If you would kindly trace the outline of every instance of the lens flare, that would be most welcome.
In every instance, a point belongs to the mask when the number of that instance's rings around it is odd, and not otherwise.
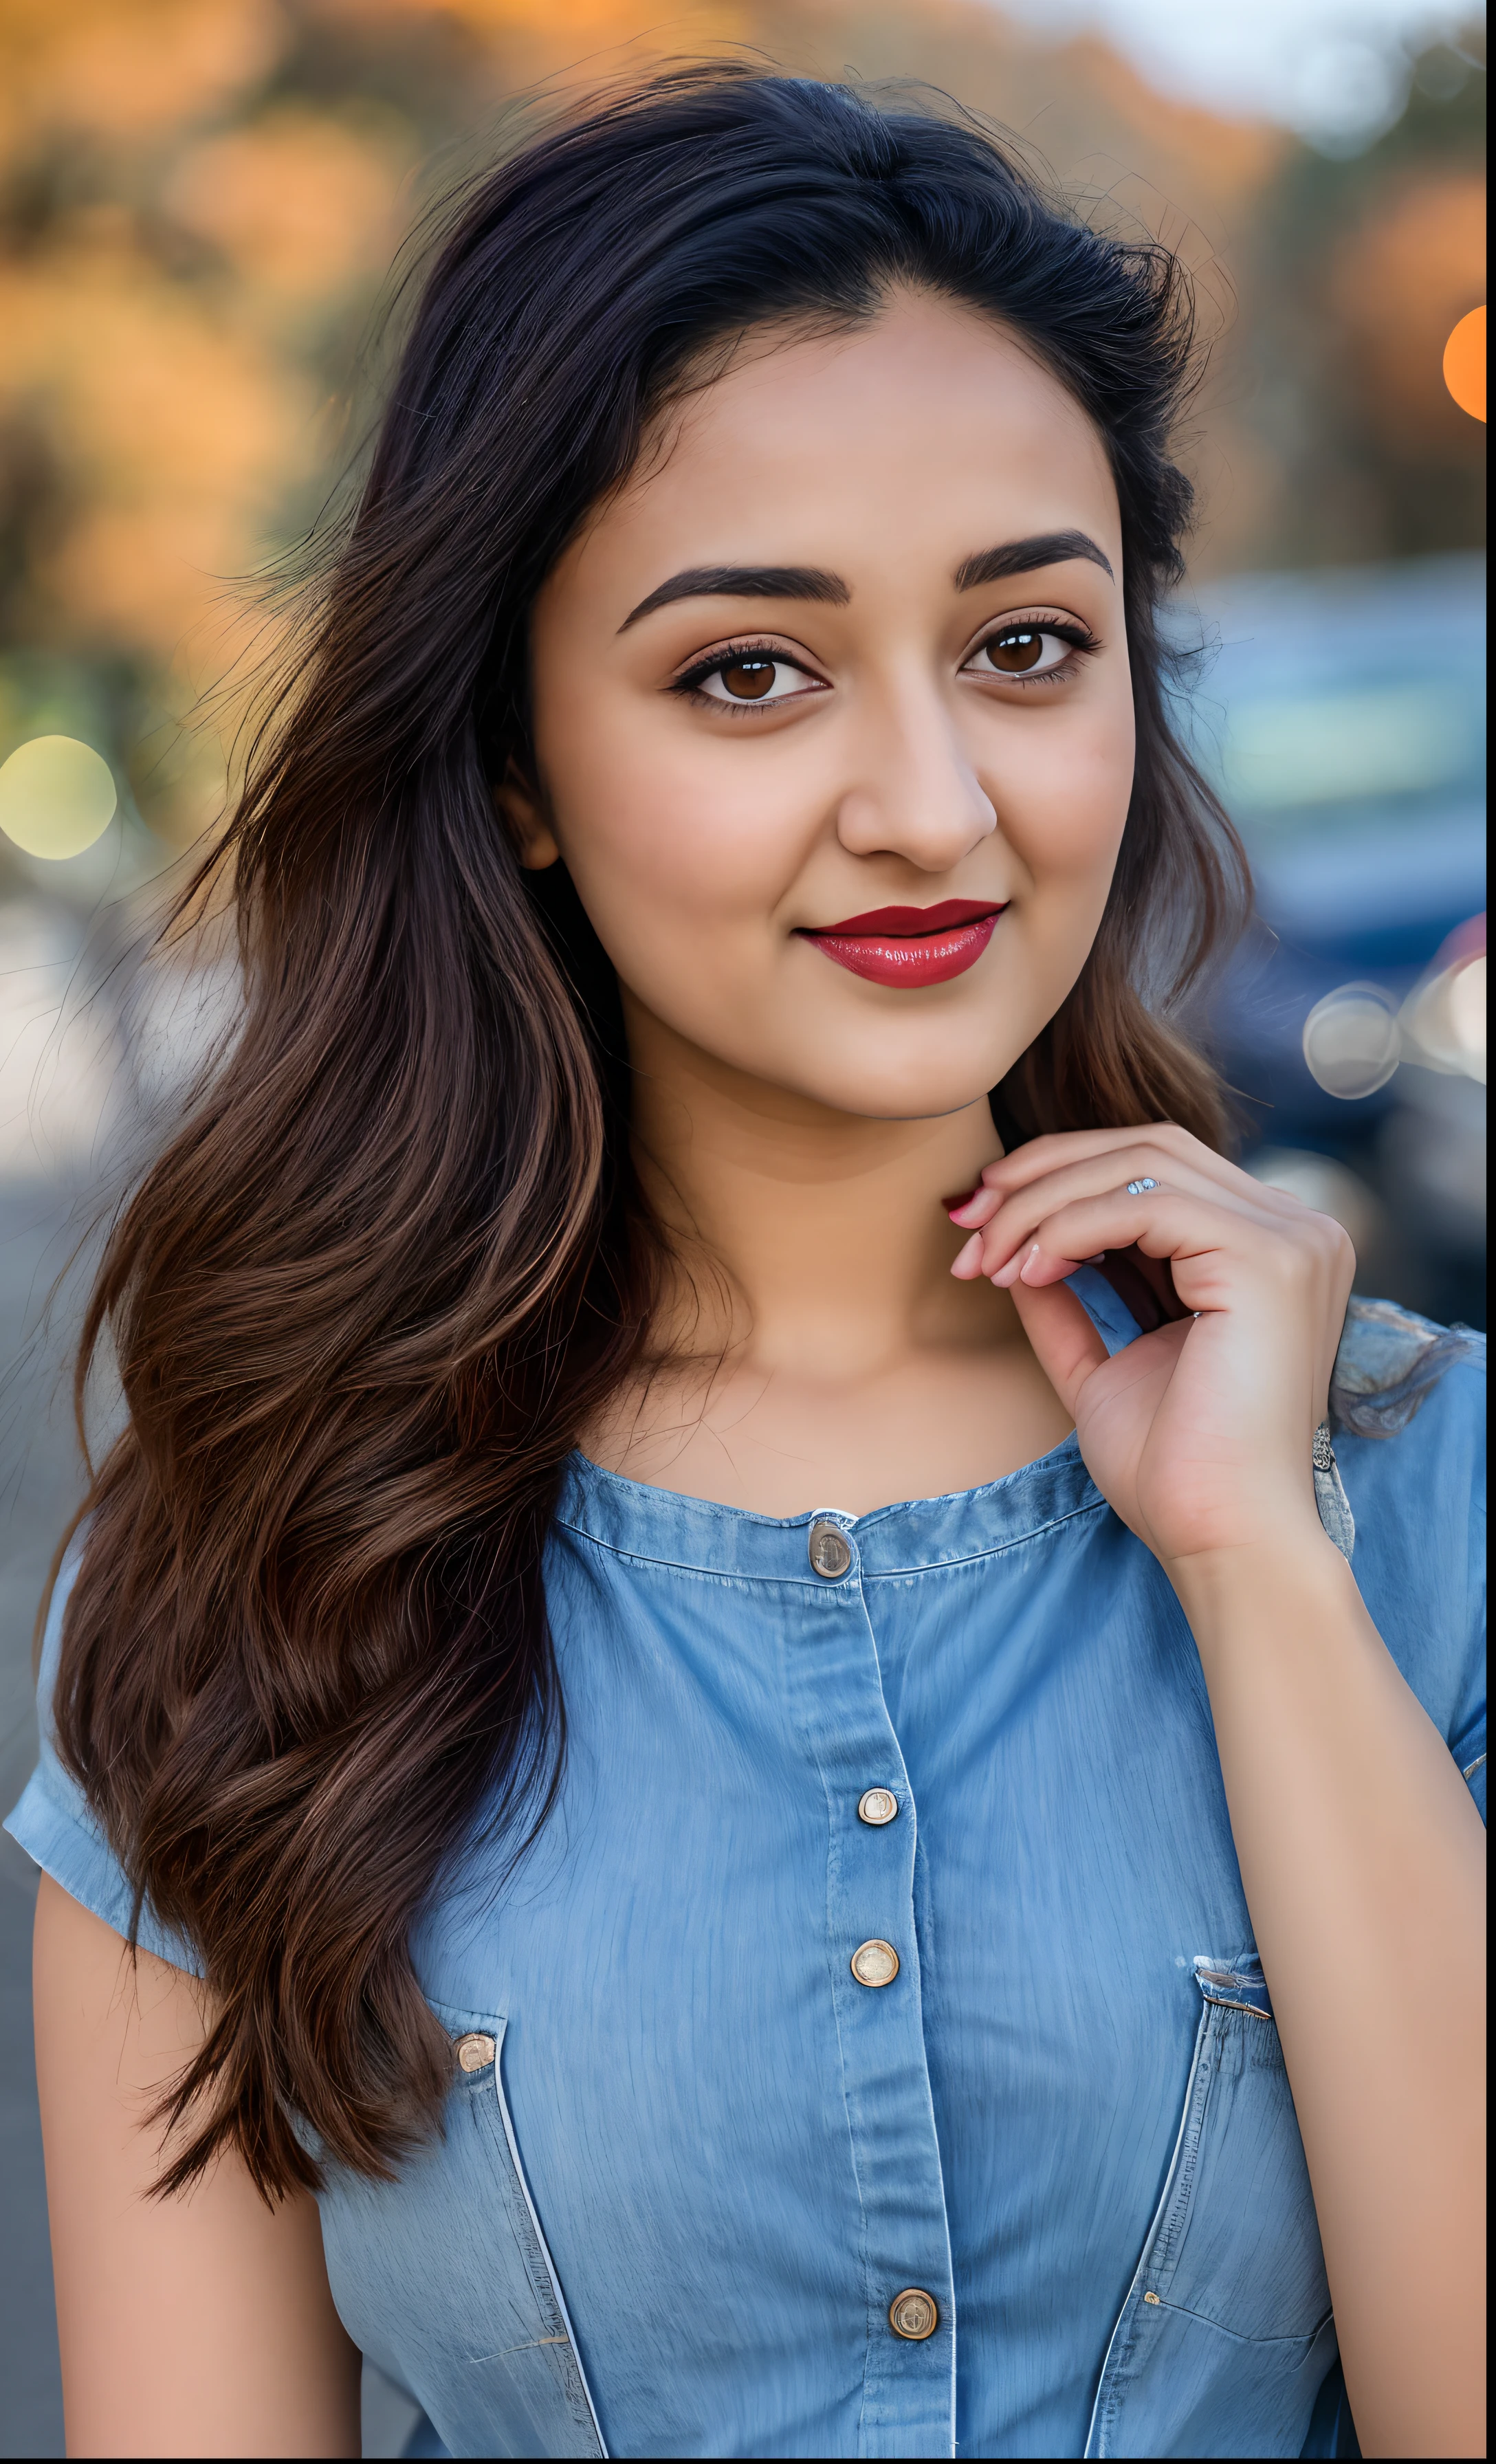
[[[1402,1038],[1398,1020],[1389,997],[1375,983],[1349,983],[1316,1002],[1305,1022],[1302,1040],[1305,1061],[1316,1083],[1329,1094],[1347,1101],[1363,1099],[1380,1089],[1393,1075],[1401,1057]]]
[[[1484,423],[1486,417],[1486,311],[1484,305],[1470,311],[1456,323],[1444,349],[1442,367],[1445,384],[1453,399],[1469,416]]]
[[[1447,1007],[1455,1041],[1465,1060],[1470,1074],[1485,1082],[1486,1071],[1486,960],[1484,955],[1454,973],[1447,996]]]
[[[109,764],[89,745],[64,735],[38,736],[18,747],[0,767],[0,830],[31,856],[55,861],[75,857],[95,844],[112,821],[119,802],[115,782]]]

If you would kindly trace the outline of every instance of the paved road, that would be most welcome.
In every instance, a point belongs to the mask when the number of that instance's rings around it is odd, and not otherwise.
[[[78,1492],[80,1470],[71,1437],[63,1354],[70,1315],[64,1306],[49,1338],[37,1321],[50,1286],[65,1260],[69,1208],[65,1195],[39,1183],[0,1185],[0,1803],[7,1811],[18,1795],[34,1758],[35,1731],[31,1668],[32,1630],[52,1551]],[[64,2449],[31,2029],[29,1946],[36,1872],[9,1837],[0,1836],[0,2171],[5,2181],[5,2228],[0,2239],[0,2453],[6,2456],[60,2457]]]

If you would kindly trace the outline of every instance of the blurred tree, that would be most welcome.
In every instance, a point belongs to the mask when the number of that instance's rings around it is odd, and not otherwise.
[[[151,826],[179,845],[213,818],[224,785],[215,737],[175,728],[207,685],[253,648],[259,616],[236,582],[299,533],[348,447],[346,402],[362,382],[360,345],[401,233],[426,198],[483,157],[506,102],[638,70],[658,55],[749,49],[806,75],[923,78],[1006,125],[1093,214],[1183,249],[1221,342],[1194,443],[1204,490],[1201,568],[1316,558],[1349,561],[1477,538],[1476,431],[1446,401],[1437,373],[1444,333],[1481,292],[1478,218],[1483,77],[1461,52],[1428,55],[1400,123],[1354,163],[1328,163],[1280,133],[1164,100],[1099,42],[1045,43],[980,0],[682,0],[663,26],[636,0],[0,0],[0,754],[43,728],[84,734],[117,761]]]
[[[1244,410],[1279,466],[1278,501],[1266,506],[1256,562],[1350,562],[1482,545],[1485,538],[1485,441],[1483,429],[1455,406],[1441,381],[1442,347],[1458,318],[1485,299],[1485,71],[1474,29],[1458,47],[1435,46],[1415,62],[1407,109],[1379,141],[1348,161],[1295,147],[1262,199],[1257,230],[1244,252],[1243,319],[1262,376]]]

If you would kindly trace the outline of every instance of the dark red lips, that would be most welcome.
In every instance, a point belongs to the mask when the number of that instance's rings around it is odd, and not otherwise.
[[[860,913],[820,930],[804,930],[802,934],[837,963],[870,980],[913,988],[950,980],[973,966],[985,949],[1005,902],[949,899],[925,908],[891,906]]]

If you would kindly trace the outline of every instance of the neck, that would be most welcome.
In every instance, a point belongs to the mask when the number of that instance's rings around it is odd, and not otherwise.
[[[661,1331],[666,1348],[700,1354],[745,1341],[759,1365],[833,1377],[853,1362],[865,1373],[926,1344],[957,1340],[979,1312],[990,1340],[995,1293],[952,1280],[948,1267],[963,1237],[950,1224],[943,1202],[968,1190],[1001,1150],[985,1097],[937,1118],[886,1120],[844,1113],[740,1072],[695,1047],[625,997],[634,1082],[634,1149],[646,1190],[678,1244],[685,1274]]]

